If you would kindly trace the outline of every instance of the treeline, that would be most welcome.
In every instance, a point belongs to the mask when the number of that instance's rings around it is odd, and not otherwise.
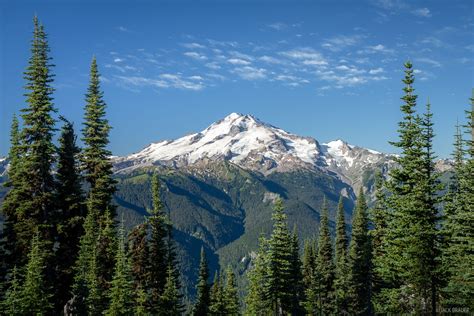
[[[424,314],[474,311],[474,215],[474,112],[466,110],[467,120],[465,126],[457,126],[454,147],[454,171],[448,189],[441,186],[434,164],[432,115],[430,105],[421,114],[417,107],[413,67],[406,62],[398,140],[391,143],[402,152],[397,158],[398,167],[392,170],[386,179],[377,173],[375,205],[368,209],[363,189],[359,193],[353,214],[351,237],[347,233],[342,197],[337,210],[335,240],[330,232],[327,202],[321,206],[319,231],[313,240],[306,240],[302,252],[296,227],[290,233],[282,199],[275,199],[272,234],[260,238],[259,249],[252,257],[246,298],[240,303],[235,276],[231,269],[215,274],[211,283],[205,254],[202,249],[196,300],[191,309],[192,315],[359,315],[411,313]],[[107,148],[110,129],[96,60],[92,60],[82,133],[83,148],[79,148],[73,124],[61,116],[62,125],[57,146],[52,142],[56,129],[52,66],[46,32],[35,17],[31,54],[25,75],[26,107],[22,109],[21,123],[15,116],[12,120],[8,192],[2,205],[4,224],[0,242],[0,265],[1,313],[7,315],[57,314],[74,315],[179,315],[185,313],[178,261],[172,234],[172,225],[160,199],[160,184],[156,173],[152,178],[152,207],[147,218],[127,234],[117,218],[113,197],[116,186]]]

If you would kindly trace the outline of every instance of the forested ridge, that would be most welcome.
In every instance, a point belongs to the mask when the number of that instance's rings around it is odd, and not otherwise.
[[[389,142],[401,153],[396,159],[397,166],[385,178],[380,172],[374,175],[376,190],[374,203],[369,207],[364,187],[358,192],[350,230],[347,226],[345,205],[342,195],[336,209],[335,236],[331,233],[329,217],[330,207],[325,198],[320,207],[319,229],[314,231],[314,238],[301,242],[298,226],[289,227],[287,214],[290,210],[283,197],[273,198],[272,232],[259,238],[257,251],[252,254],[249,267],[242,276],[246,281],[243,293],[239,293],[236,273],[230,266],[218,271],[210,271],[207,252],[202,247],[195,297],[190,297],[183,285],[183,277],[173,233],[173,223],[163,204],[159,169],[151,170],[151,205],[143,222],[130,228],[117,211],[113,198],[120,184],[114,176],[108,148],[110,131],[97,60],[92,58],[88,87],[84,102],[84,122],[79,136],[73,123],[58,114],[53,101],[54,68],[44,27],[35,16],[30,60],[24,73],[26,103],[19,116],[12,118],[8,178],[4,185],[8,189],[1,207],[4,222],[0,242],[0,313],[6,315],[243,315],[347,315],[471,313],[474,309],[474,98],[466,108],[464,123],[455,127],[453,150],[454,171],[446,188],[435,168],[436,153],[432,150],[435,131],[430,103],[420,108],[416,91],[413,65],[408,60],[404,65],[403,89],[400,110],[403,116],[398,125],[398,138]],[[81,149],[77,144],[78,136],[84,144]],[[57,144],[52,141],[57,132],[59,136]]]

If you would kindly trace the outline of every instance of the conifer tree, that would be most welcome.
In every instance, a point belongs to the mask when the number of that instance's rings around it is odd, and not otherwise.
[[[107,315],[134,315],[134,301],[133,282],[130,261],[127,256],[125,234],[122,220],[122,225],[119,231],[119,244],[116,252],[114,273],[109,294],[110,303],[105,313]]]
[[[214,280],[210,289],[210,298],[209,315],[226,315],[226,308],[224,298],[224,290],[222,282],[222,278],[216,270],[214,276]]]
[[[140,285],[134,290],[136,291],[135,302],[135,308],[134,315],[139,316],[144,316],[149,315],[147,307],[147,303],[148,299],[146,290]]]
[[[129,239],[128,243],[130,248],[130,257],[132,268],[132,274],[134,279],[135,289],[143,289],[147,288],[147,284],[149,277],[148,263],[149,257],[147,234],[148,223],[143,223],[138,225],[133,228],[129,235]]]
[[[268,259],[268,275],[267,292],[269,296],[271,307],[275,315],[290,312],[291,306],[291,293],[288,285],[291,280],[291,251],[291,236],[287,226],[287,218],[284,211],[282,198],[278,198],[275,202],[272,216],[273,224],[273,230],[269,240]]]
[[[53,105],[52,96],[54,89],[52,85],[53,79],[51,59],[49,55],[49,46],[44,28],[35,15],[33,37],[31,48],[31,56],[29,60],[27,69],[24,74],[27,82],[25,86],[27,106],[21,110],[23,126],[19,148],[21,152],[21,162],[15,166],[14,176],[11,185],[16,188],[5,202],[4,210],[8,209],[9,205],[14,208],[14,234],[15,240],[14,245],[7,243],[7,247],[14,246],[7,250],[11,256],[10,268],[14,265],[22,266],[26,263],[31,243],[31,237],[37,230],[40,234],[42,242],[46,248],[52,248],[55,233],[52,221],[54,217],[53,194],[55,186],[52,170],[52,165],[54,161],[55,148],[52,141],[55,128],[55,121],[52,116],[56,110]],[[52,270],[47,267],[45,273],[50,274]],[[48,250],[48,254],[53,252]]]
[[[449,232],[449,237],[444,256],[444,269],[447,273],[447,285],[442,289],[445,296],[445,304],[451,307],[474,309],[473,296],[474,298],[474,274],[472,268],[472,263],[474,260],[474,214],[472,210],[474,209],[474,90],[471,100],[471,111],[466,111],[467,117],[467,123],[465,126],[465,131],[467,135],[467,139],[463,140],[464,149],[458,142],[455,157],[458,156],[458,166],[456,171],[458,180],[458,191],[453,200],[454,209],[447,214],[447,221]],[[462,162],[464,154],[466,158],[464,162]],[[457,137],[458,141],[462,137]]]
[[[367,206],[362,186],[358,195],[352,226],[352,235],[349,254],[349,272],[350,300],[349,309],[351,314],[358,315],[368,315],[372,314],[371,299],[371,247],[368,229],[368,225]]]
[[[311,282],[312,277],[313,279],[315,264],[315,254],[316,250],[314,246],[314,242],[310,240],[305,240],[303,252],[302,268],[303,278],[303,282],[305,289],[309,289]]]
[[[16,245],[15,230],[15,224],[18,220],[16,212],[19,203],[21,199],[21,194],[23,187],[21,184],[22,179],[19,175],[22,160],[21,159],[21,138],[19,128],[19,123],[17,117],[14,115],[12,120],[10,136],[10,142],[11,144],[8,156],[10,166],[8,172],[8,179],[3,185],[9,189],[4,199],[1,207],[1,211],[4,218],[3,229],[0,233],[0,282],[2,283],[6,282],[6,273],[12,269],[15,259],[14,254],[19,252],[19,250],[15,250]]]
[[[384,189],[384,180],[381,171],[377,171],[375,174],[375,201],[373,206],[369,211],[369,221],[372,228],[369,232],[372,248],[372,300],[375,312],[376,311],[383,309],[378,306],[378,296],[383,288],[389,287],[390,285],[385,283],[380,270],[383,266],[382,262],[385,257],[385,240],[387,233],[388,214],[386,200]]]
[[[25,273],[24,282],[21,286],[19,295],[20,299],[19,308],[22,315],[43,315],[50,314],[52,311],[51,297],[52,295],[45,279],[45,258],[38,232],[32,237],[30,253],[28,255],[28,262],[25,269]]]
[[[316,264],[317,262],[317,255],[318,253],[317,246],[319,238],[316,235],[317,239],[312,241],[306,241],[303,262],[303,270],[305,289],[305,299],[302,305],[303,305],[307,315],[313,316],[321,314],[319,306],[320,306],[320,297],[321,293],[320,289],[319,276]]]
[[[98,216],[97,212],[93,209],[89,202],[87,215],[84,221],[83,227],[84,233],[80,239],[78,256],[74,271],[74,281],[72,289],[73,298],[71,299],[69,304],[72,313],[80,315],[92,314],[92,309],[97,312],[97,309],[102,310],[99,305],[101,299],[98,287],[97,260],[97,245],[99,230],[97,222]]]
[[[15,266],[12,271],[11,281],[8,288],[5,293],[4,299],[0,305],[0,313],[7,315],[20,315],[21,311],[20,309],[21,305],[20,286],[20,282],[17,268]]]
[[[299,315],[304,314],[304,310],[302,304],[301,304],[304,300],[304,289],[302,269],[302,263],[300,257],[299,243],[296,226],[294,226],[293,232],[291,236],[291,246],[290,251],[291,255],[290,262],[290,281],[289,285],[290,291],[290,313],[293,315]]]
[[[255,257],[253,260],[253,268],[248,273],[249,287],[247,295],[245,299],[246,309],[244,314],[249,316],[256,315],[266,315],[271,313],[270,305],[268,299],[269,296],[267,292],[268,274],[268,242],[262,235],[259,240],[259,248]]]
[[[55,309],[59,311],[69,298],[69,294],[70,288],[73,282],[73,267],[77,259],[79,241],[83,231],[84,209],[80,175],[78,167],[77,158],[80,151],[76,144],[76,137],[72,123],[61,117],[61,119],[64,123],[59,140],[57,174],[56,206],[57,210],[56,219],[58,236],[57,241],[58,247],[56,251],[56,270],[54,283],[56,292],[55,297]]]
[[[84,146],[81,158],[85,178],[90,186],[88,198],[91,199],[91,207],[99,211],[100,219],[102,221],[106,211],[108,210],[112,219],[116,216],[115,207],[112,202],[112,197],[116,189],[115,186],[116,181],[112,177],[113,172],[110,160],[111,153],[107,148],[109,141],[109,132],[111,128],[105,116],[106,112],[106,104],[103,99],[103,93],[100,88],[100,75],[98,71],[97,63],[94,56],[91,64],[89,85],[86,96],[86,100],[84,120],[83,137]]]
[[[240,308],[238,292],[236,281],[234,273],[230,267],[228,267],[226,273],[226,280],[225,285],[223,289],[223,299],[225,310],[225,315],[236,316],[240,315]]]
[[[335,278],[334,282],[335,298],[335,312],[338,314],[346,314],[348,311],[348,276],[349,272],[348,259],[348,241],[346,233],[343,199],[341,195],[339,200],[336,218],[336,228],[335,251]]]
[[[316,272],[317,274],[315,282],[319,283],[318,306],[320,313],[325,314],[329,314],[333,313],[334,305],[334,286],[335,270],[333,258],[333,250],[329,227],[328,209],[326,197],[323,202],[320,218],[320,227],[319,236],[318,255],[316,261]]]
[[[166,282],[166,275],[168,264],[166,239],[168,235],[168,230],[166,217],[163,211],[163,205],[160,198],[160,185],[158,177],[155,172],[152,177],[152,201],[153,207],[148,218],[148,224],[150,228],[149,255],[150,253],[149,268],[149,278],[148,286],[151,292],[150,303],[151,306],[158,306],[160,297],[164,289],[164,286]]]
[[[180,315],[182,311],[181,301],[181,297],[179,291],[179,290],[176,286],[177,282],[174,275],[174,270],[172,267],[168,267],[166,281],[164,289],[160,299],[160,311],[159,315],[168,316]]]
[[[196,301],[193,308],[193,315],[195,316],[208,315],[209,311],[210,301],[210,286],[208,282],[209,276],[208,265],[203,246],[201,249],[200,261],[199,272],[198,280],[196,288],[197,290],[197,294]]]
[[[390,212],[385,256],[383,266],[379,271],[383,273],[385,281],[391,284],[390,288],[384,289],[381,294],[385,299],[385,312],[408,312],[429,313],[434,312],[437,299],[436,290],[438,283],[436,279],[437,263],[435,259],[437,255],[437,212],[433,195],[437,186],[436,175],[433,170],[431,142],[433,137],[429,116],[422,117],[416,113],[416,97],[413,86],[414,79],[412,63],[405,63],[404,94],[401,109],[404,116],[399,125],[399,141],[390,144],[401,149],[401,155],[395,159],[400,167],[391,170],[387,188],[390,194],[388,201]]]

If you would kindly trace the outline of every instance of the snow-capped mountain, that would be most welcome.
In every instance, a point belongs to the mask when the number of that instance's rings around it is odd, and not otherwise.
[[[351,145],[341,140],[320,144],[315,138],[298,136],[263,122],[253,116],[234,113],[211,125],[203,131],[170,141],[163,141],[151,144],[139,152],[123,157],[114,157],[114,165],[117,172],[128,172],[138,168],[156,165],[163,165],[175,167],[180,167],[208,161],[221,160],[229,161],[243,168],[267,174],[277,171],[281,172],[299,169],[317,169],[338,174],[345,181],[352,185],[358,180],[356,176],[365,168],[386,163],[391,156],[367,149]]]

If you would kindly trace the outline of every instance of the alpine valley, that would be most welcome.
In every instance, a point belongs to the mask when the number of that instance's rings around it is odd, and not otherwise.
[[[152,143],[139,152],[126,156],[112,158],[118,190],[115,196],[119,214],[125,221],[127,226],[131,227],[143,221],[151,206],[150,182],[152,173],[157,172],[162,184],[162,197],[165,209],[169,213],[175,229],[174,236],[177,241],[184,281],[189,293],[193,295],[201,245],[205,248],[211,264],[211,271],[230,265],[241,274],[245,271],[257,246],[259,235],[270,233],[272,227],[271,216],[274,200],[279,196],[284,199],[290,227],[295,227],[302,239],[310,238],[318,233],[319,223],[319,212],[324,198],[328,200],[332,230],[338,197],[343,196],[347,223],[351,223],[351,215],[357,191],[362,185],[369,197],[373,192],[375,170],[381,170],[386,176],[389,169],[395,167],[394,156],[349,144],[342,140],[320,143],[314,138],[294,135],[251,116],[232,113],[204,130],[175,140]],[[450,170],[450,160],[441,160],[436,163],[440,171]],[[0,163],[0,179],[6,179],[7,162],[4,158]],[[0,190],[0,202],[6,192]]]

